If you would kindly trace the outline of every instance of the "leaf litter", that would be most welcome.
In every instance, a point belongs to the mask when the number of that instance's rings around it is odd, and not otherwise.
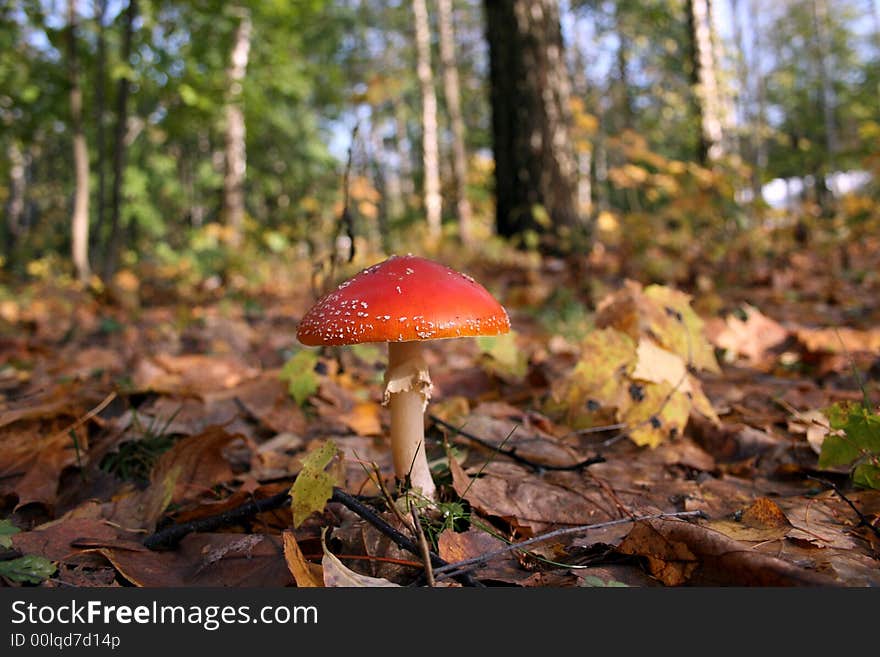
[[[427,357],[437,389],[431,410],[443,424],[429,420],[426,445],[442,495],[438,504],[419,507],[429,547],[448,563],[498,555],[470,569],[479,582],[519,586],[878,585],[880,504],[876,487],[876,408],[859,404],[879,396],[871,368],[879,353],[876,327],[855,326],[780,294],[781,278],[738,281],[747,295],[730,286],[726,306],[714,313],[697,312],[699,295],[659,284],[606,281],[596,299],[584,291],[579,324],[542,324],[540,304],[553,302],[553,288],[584,289],[576,279],[547,281],[564,269],[515,261],[492,272],[485,261],[472,263],[471,271],[502,290],[516,331],[504,339],[428,344]],[[405,534],[412,530],[391,507],[394,485],[387,442],[388,416],[380,401],[383,348],[304,350],[292,338],[307,301],[303,295],[276,300],[268,289],[252,291],[268,311],[257,317],[207,299],[189,301],[190,321],[181,321],[181,299],[149,303],[145,295],[124,306],[105,306],[82,291],[45,289],[42,299],[6,318],[0,352],[0,578],[9,585],[154,586],[394,586],[422,582],[423,558],[396,545],[365,520],[329,499],[335,484],[367,501],[382,521]],[[291,489],[295,506],[274,508],[208,531],[194,531],[169,548],[147,549],[142,540],[161,527],[203,521]],[[654,513],[701,512],[703,518],[638,520]],[[541,539],[544,534],[612,522],[607,528]],[[523,540],[536,541],[522,550],[505,547]]]

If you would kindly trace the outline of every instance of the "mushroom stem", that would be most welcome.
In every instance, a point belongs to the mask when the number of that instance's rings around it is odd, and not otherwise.
[[[385,398],[390,410],[391,443],[395,475],[402,481],[408,476],[413,489],[420,489],[423,495],[431,499],[436,497],[436,489],[428,465],[424,442],[424,414],[431,392],[431,383],[426,364],[423,358],[421,342],[415,341],[389,342],[389,365],[386,377]]]

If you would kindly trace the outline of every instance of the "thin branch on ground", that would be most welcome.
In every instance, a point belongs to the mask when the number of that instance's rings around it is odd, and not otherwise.
[[[584,533],[591,530],[602,529],[614,526],[658,519],[705,517],[704,511],[693,511],[661,513],[644,516],[637,516],[588,525],[563,528],[551,531],[517,543],[513,543],[505,547],[482,555],[443,566],[434,568],[434,578],[456,577],[482,565],[494,558],[550,539],[568,535]]]
[[[291,498],[287,491],[261,500],[252,500],[234,508],[218,514],[170,526],[154,533],[144,539],[143,545],[150,549],[173,546],[190,533],[212,531],[223,527],[237,524],[262,512],[277,509],[290,504]],[[331,501],[341,504],[370,524],[399,547],[421,558],[424,554],[418,544],[407,537],[384,520],[371,508],[353,496],[338,488],[334,488]],[[455,578],[465,586],[481,586],[469,573],[463,573]],[[433,568],[447,566],[447,562],[434,552],[428,551],[430,562]]]
[[[441,419],[435,415],[429,414],[429,419],[436,424],[454,432],[464,438],[511,459],[536,471],[570,471],[579,470],[605,461],[604,457],[596,455],[575,463],[567,465],[558,465],[539,463],[526,458],[518,454],[515,448],[505,449]]]
[[[860,511],[857,507],[840,489],[835,483],[815,476],[807,475],[807,478],[822,484],[834,492],[849,506],[859,519],[858,527],[864,526],[868,528],[878,537],[880,537],[880,527],[876,526],[865,514]]]

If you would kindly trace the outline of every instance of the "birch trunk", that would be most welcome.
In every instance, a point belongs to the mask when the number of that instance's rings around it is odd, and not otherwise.
[[[696,114],[700,124],[700,141],[698,149],[698,160],[704,164],[717,160],[724,154],[722,122],[722,110],[712,34],[711,0],[688,0],[689,24],[691,35],[692,61],[692,79],[694,90]]]
[[[431,63],[430,30],[427,9],[425,0],[413,0],[413,7],[417,62],[417,76],[419,81],[422,105],[422,139],[424,178],[424,201],[429,237],[435,241],[441,237],[442,203],[440,188],[438,132],[437,119],[437,103]]]
[[[223,185],[223,215],[226,223],[230,230],[230,244],[237,247],[241,243],[245,212],[244,195],[244,188],[246,172],[246,129],[242,97],[242,84],[246,74],[250,49],[252,28],[249,9],[240,7],[240,20],[235,32],[229,67],[227,71],[228,93],[225,112],[226,118],[225,153],[225,171]]]
[[[80,76],[76,36],[77,29],[76,4],[75,0],[68,0],[67,6],[68,20],[68,71],[70,91],[70,119],[73,148],[75,179],[73,210],[71,224],[71,254],[77,278],[82,282],[87,282],[91,274],[88,247],[89,225],[89,165],[87,145],[82,122],[82,91],[80,85]]]
[[[452,13],[452,0],[438,0],[438,28],[440,40],[440,51],[444,82],[444,93],[449,116],[452,139],[452,172],[459,236],[462,242],[467,243],[471,242],[471,232],[472,212],[470,203],[467,197],[467,156],[465,144],[465,129],[461,109],[459,76],[455,54],[455,36]]]

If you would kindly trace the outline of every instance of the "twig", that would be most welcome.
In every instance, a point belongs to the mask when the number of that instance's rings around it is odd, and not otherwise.
[[[697,517],[705,517],[704,511],[696,511],[662,513],[645,516],[638,516],[589,525],[563,528],[540,535],[473,558],[464,560],[444,566],[434,568],[434,577],[455,577],[476,567],[498,556],[556,537],[580,533],[625,524],[657,519]]]
[[[435,587],[435,581],[430,555],[430,551],[416,508],[412,504],[411,498],[408,498],[410,505],[410,511],[418,542],[424,564],[424,574],[428,587]]]
[[[510,458],[516,462],[538,471],[572,471],[581,469],[597,463],[605,462],[605,458],[600,455],[593,456],[573,464],[565,465],[555,465],[538,463],[519,455],[515,448],[505,449],[451,424],[446,422],[435,415],[429,413],[429,418],[435,423],[465,438],[486,448]]]
[[[292,501],[288,491],[260,500],[253,500],[216,515],[170,526],[145,538],[142,545],[150,549],[173,546],[190,533],[211,531],[221,527],[235,524],[259,513],[283,507]],[[372,525],[381,533],[388,537],[399,547],[422,558],[422,552],[417,544],[390,525],[372,509],[341,489],[335,487],[330,500],[341,504]],[[438,554],[428,551],[432,567],[441,567],[448,564]],[[455,578],[466,586],[480,586],[471,575],[465,573]]]
[[[839,488],[835,483],[810,475],[806,475],[807,478],[823,484],[833,491],[849,506],[859,519],[858,526],[866,526],[878,537],[880,537],[880,528],[871,522],[866,515],[861,512],[856,506]]]

